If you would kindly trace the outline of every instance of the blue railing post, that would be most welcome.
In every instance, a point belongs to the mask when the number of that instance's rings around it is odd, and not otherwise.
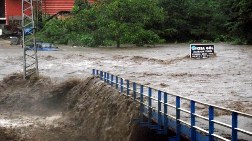
[[[111,86],[113,86],[114,82],[113,83],[114,79],[114,75],[111,75]]]
[[[137,83],[133,82],[133,97],[135,102],[136,98],[136,91],[137,87],[136,89],[136,84]]]
[[[110,75],[111,74],[107,73],[107,82],[109,85],[110,81]]]
[[[149,87],[148,90],[148,123],[150,127],[151,123],[152,118],[151,120],[152,116],[152,107],[151,109],[152,105],[152,98],[151,100],[152,94],[152,88]]]
[[[195,101],[191,100],[190,102],[191,114],[191,141],[196,141],[196,131],[194,127],[195,125],[195,114],[194,116],[195,112]]]
[[[123,90],[123,79],[121,77],[120,81],[121,79],[120,84],[120,91],[122,94]]]
[[[118,80],[118,76],[116,76],[116,89],[118,89],[118,85],[119,81]]]
[[[92,74],[95,75],[95,69],[92,69]]]
[[[129,86],[130,88],[129,80],[126,80],[127,92],[127,96],[128,96],[130,91]]]
[[[209,141],[214,141],[214,136],[212,135],[214,132],[214,121],[213,123],[214,117],[214,107],[213,106],[209,106]]]
[[[108,81],[107,80],[107,74],[108,73],[104,72],[104,82]]]
[[[143,86],[142,84],[140,87],[140,121],[143,122],[143,116],[144,110],[143,97],[143,89],[144,91]]]
[[[162,91],[158,90],[158,127],[160,130],[162,125],[161,114],[161,92]]]
[[[96,75],[100,74],[99,73],[99,70],[96,70]]]
[[[100,71],[100,80],[103,80],[103,71]]]
[[[238,139],[238,131],[236,129],[238,126],[238,113],[234,112],[232,112],[232,141],[237,141]]]
[[[176,141],[180,141],[180,135],[181,129],[181,125],[179,119],[180,121],[180,108],[179,110],[180,106],[180,97],[178,96],[176,96]]]
[[[167,131],[168,125],[168,115],[167,117],[168,109],[168,104],[167,106],[168,102],[168,98],[167,95],[168,95],[165,91],[164,94],[164,132],[167,133],[168,133],[168,129]]]

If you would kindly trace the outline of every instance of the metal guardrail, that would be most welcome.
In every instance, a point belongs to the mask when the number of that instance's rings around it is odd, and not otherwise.
[[[238,132],[245,134],[252,138],[252,132],[244,129],[238,128],[238,116],[248,117],[246,118],[252,119],[252,115],[214,105],[212,105],[177,95],[172,94],[159,90],[130,81],[106,72],[101,71],[99,70],[93,69],[92,72],[93,75],[99,76],[100,79],[119,90],[121,94],[124,94],[130,97],[135,101],[140,103],[140,117],[139,122],[142,126],[146,126],[157,131],[157,133],[162,134],[168,134],[169,125],[173,125],[176,135],[175,140],[178,141],[180,140],[181,132],[184,128],[182,127],[186,126],[189,130],[189,135],[185,135],[192,141],[197,141],[198,133],[203,134],[208,137],[203,140],[210,141],[214,141],[215,139],[227,141],[238,141]],[[216,120],[214,114],[217,109],[231,113],[232,122],[231,124],[227,124],[223,122]],[[231,129],[231,138],[229,139],[215,133],[215,125],[218,125],[227,129]],[[208,109],[208,117],[206,117],[196,113],[196,104],[205,105]],[[196,118],[204,120],[208,123],[208,128],[204,129],[196,125]],[[183,100],[190,102],[190,107],[187,109],[181,107],[181,101]],[[181,114],[182,112],[190,115],[190,121],[182,120]],[[168,111],[168,107],[175,110],[173,113]],[[169,97],[174,97],[175,101],[171,101]],[[158,95],[153,95],[154,90]],[[145,122],[144,116],[148,119]],[[156,124],[152,124],[154,120]],[[174,123],[168,123],[174,121]],[[204,139],[199,139],[201,141]]]

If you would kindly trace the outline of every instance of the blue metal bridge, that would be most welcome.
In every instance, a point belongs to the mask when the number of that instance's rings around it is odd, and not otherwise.
[[[226,141],[238,141],[240,140],[238,135],[242,135],[247,137],[247,139],[252,141],[252,134],[251,129],[245,129],[238,126],[239,121],[246,119],[248,119],[248,122],[252,120],[252,115],[229,109],[205,103],[169,93],[149,87],[133,82],[103,71],[93,69],[92,74],[99,77],[103,81],[119,90],[120,94],[126,95],[133,99],[136,102],[140,104],[140,115],[139,119],[135,119],[136,122],[142,126],[155,130],[157,134],[169,135],[171,130],[177,134],[173,137],[168,138],[168,141],[180,141],[182,136],[192,141],[217,141],[221,140]],[[226,122],[220,121],[215,114],[217,110],[225,113],[231,121],[230,125]],[[220,130],[226,131],[230,130],[230,135],[224,135],[220,133],[216,132],[216,126],[221,127]],[[203,109],[207,110],[207,117],[199,113],[201,112],[196,112],[196,110],[200,109],[199,106]],[[186,107],[182,105],[185,103],[188,103]],[[200,120],[203,122],[196,122]]]

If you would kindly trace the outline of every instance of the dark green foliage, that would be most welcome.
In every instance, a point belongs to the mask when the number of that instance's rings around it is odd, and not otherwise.
[[[221,6],[218,0],[175,0],[177,1],[171,0],[160,0],[160,4],[164,9],[166,13],[165,21],[163,27],[161,34],[167,41],[177,41],[200,40],[213,40],[219,37],[220,34],[225,33],[226,29],[225,24],[227,21],[227,16],[223,14]]]
[[[67,33],[68,35],[68,29],[66,27],[65,21],[63,21],[59,20],[53,19],[51,20],[45,24],[43,28],[38,34],[39,39],[40,39],[44,41],[53,43],[62,44],[66,44],[68,40]]]
[[[188,35],[190,35],[190,29],[188,21],[188,12],[187,14],[188,9],[188,5],[186,0],[160,0],[160,6],[164,9],[165,13],[165,19],[162,30],[161,29],[160,35],[168,41],[177,41],[177,40],[181,41],[185,41],[188,39]]]
[[[252,27],[251,29],[252,21],[252,1],[250,0],[233,0],[225,1],[223,0],[222,3],[225,8],[224,10],[227,15],[229,16],[229,20],[227,24],[227,26],[229,30],[230,35],[232,36],[235,42],[235,43],[242,44],[252,44]]]
[[[89,0],[75,0],[73,11],[73,13],[78,13],[78,12],[87,8],[90,8],[91,7],[88,1]]]
[[[101,28],[103,32],[107,33],[104,40],[111,42],[115,41],[118,47],[120,47],[120,44],[125,44],[130,43],[135,44],[141,46],[145,44],[153,44],[159,42],[159,36],[154,32],[145,27],[149,24],[156,21],[163,21],[163,16],[162,9],[157,6],[156,0],[117,0],[103,4],[99,8],[103,13],[99,15],[99,29]]]
[[[141,46],[145,44],[151,44],[158,43],[160,39],[157,33],[152,30],[149,25],[153,23],[158,23],[159,21],[163,21],[164,16],[161,8],[156,4],[158,4],[156,0],[116,0],[98,1],[94,4],[92,6],[85,1],[79,0],[75,0],[75,5],[73,11],[74,16],[63,21],[53,20],[46,24],[45,28],[40,34],[42,38],[46,37],[50,37],[49,41],[56,41],[59,43],[63,43],[62,38],[59,42],[56,38],[59,36],[64,36],[64,40],[76,45],[89,46],[104,46],[117,45],[118,48],[122,44],[135,44]],[[53,31],[58,30],[60,31]]]
[[[59,43],[71,43],[76,45],[89,46],[106,46],[115,45],[119,48],[121,44],[134,44],[140,46],[147,44],[153,44],[158,43],[164,39],[167,42],[177,42],[194,41],[198,42],[221,41],[233,41],[240,44],[252,44],[252,8],[252,0],[97,0],[95,4],[90,5],[87,0],[75,0],[75,5],[72,12],[73,16],[63,21],[56,20],[52,20],[45,24],[44,28],[39,35],[43,39],[47,41]]]

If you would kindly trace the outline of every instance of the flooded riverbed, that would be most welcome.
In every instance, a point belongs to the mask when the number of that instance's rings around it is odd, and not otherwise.
[[[39,70],[41,75],[48,76],[56,83],[62,82],[71,78],[83,78],[91,73],[93,68],[103,70],[115,75],[149,86],[174,94],[180,95],[205,102],[251,114],[252,114],[252,46],[239,46],[221,43],[217,43],[215,47],[216,56],[206,59],[202,59],[198,60],[189,58],[189,44],[178,44],[158,45],[155,47],[147,47],[137,48],[133,47],[117,48],[107,47],[109,48],[88,48],[60,46],[61,51],[53,52],[38,52],[39,60]],[[18,46],[9,46],[7,41],[0,40],[0,79],[2,79],[8,74],[15,72],[22,72],[22,49]],[[251,129],[251,123],[247,125],[245,121],[240,125],[246,125],[245,129]]]
[[[73,77],[79,78],[83,75],[90,74],[93,68],[103,70],[130,80],[167,91],[167,92],[184,96],[197,100],[233,109],[252,114],[252,58],[252,46],[238,46],[226,44],[215,44],[215,48],[216,56],[208,59],[197,60],[189,58],[189,44],[172,44],[153,47],[137,48],[80,48],[60,47],[63,51],[51,52],[38,52],[40,74],[51,77],[56,81]],[[17,47],[3,47],[3,44],[0,44],[0,79],[13,72],[22,72],[22,49]],[[238,103],[239,107],[234,107]]]

